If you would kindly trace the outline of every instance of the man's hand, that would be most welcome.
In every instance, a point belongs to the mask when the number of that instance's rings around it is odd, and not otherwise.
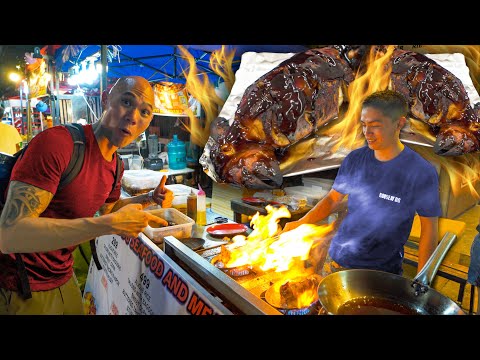
[[[173,200],[174,196],[172,191],[164,187],[167,179],[167,176],[163,176],[160,182],[160,183],[155,189],[153,193],[153,200],[159,205],[163,208],[170,208],[172,205]]]
[[[122,236],[137,237],[139,233],[145,229],[150,221],[160,225],[161,226],[168,226],[168,222],[165,220],[142,210],[142,204],[129,204],[115,212],[105,216],[112,216],[112,221],[111,225],[114,231],[113,234],[118,234]]]

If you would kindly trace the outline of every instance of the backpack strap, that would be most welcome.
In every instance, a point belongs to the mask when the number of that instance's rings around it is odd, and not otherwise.
[[[120,181],[121,167],[123,162],[118,152],[118,151],[115,152],[116,156],[116,169],[113,186],[112,187],[112,193],[115,188],[117,183]]]
[[[84,159],[85,147],[86,140],[83,127],[80,123],[68,123],[64,125],[69,131],[72,137],[74,144],[72,155],[71,159],[66,169],[63,173],[61,177],[58,189],[62,188],[69,184],[78,174],[82,167]]]
[[[102,267],[99,260],[96,248],[96,244],[95,243],[96,239],[94,238],[89,241],[90,243],[90,245],[92,257],[96,266],[97,270],[102,270]]]
[[[31,290],[28,279],[26,268],[23,260],[20,253],[15,253],[15,260],[19,277],[19,292],[21,297],[25,300],[32,298]]]

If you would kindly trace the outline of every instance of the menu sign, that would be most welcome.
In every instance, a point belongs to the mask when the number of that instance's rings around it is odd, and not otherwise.
[[[107,235],[96,238],[97,252],[102,269],[97,271],[95,263],[91,261],[86,285],[83,298],[85,314],[136,315],[203,315],[232,314],[222,304],[202,287],[189,275],[144,235],[140,234],[138,238],[123,237],[118,235]]]
[[[165,116],[169,116],[188,117],[188,109],[190,109],[196,117],[200,116],[200,103],[192,97],[187,91],[184,84],[168,82],[161,82],[153,85],[155,100],[155,107],[153,111],[154,114]]]

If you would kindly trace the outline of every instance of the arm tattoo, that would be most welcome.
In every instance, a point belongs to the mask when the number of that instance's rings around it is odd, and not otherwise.
[[[26,217],[39,217],[42,212],[47,208],[53,196],[50,192],[22,182],[11,181],[7,196],[7,200],[2,212],[0,219],[0,225],[7,227],[11,226],[20,219]]]

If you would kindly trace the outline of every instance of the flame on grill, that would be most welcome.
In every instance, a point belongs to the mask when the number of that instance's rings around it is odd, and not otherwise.
[[[178,48],[184,58],[188,61],[189,65],[188,70],[184,72],[186,80],[186,90],[200,103],[206,117],[202,120],[198,119],[190,109],[186,110],[190,120],[188,124],[184,122],[183,124],[185,128],[191,135],[191,142],[203,148],[207,142],[210,132],[210,127],[211,123],[218,115],[225,101],[216,94],[214,85],[210,81],[206,73],[199,71],[194,58],[185,47],[179,45]],[[235,51],[227,51],[223,44],[221,49],[212,53],[210,57],[210,69],[224,80],[227,90],[230,91],[233,85],[235,78],[232,68],[232,63]]]
[[[266,205],[267,215],[261,215],[257,212],[252,219],[251,224],[254,229],[251,234],[247,237],[240,235],[235,236],[227,247],[230,252],[230,260],[226,263],[226,267],[235,267],[249,264],[258,267],[264,271],[272,270],[278,272],[289,271],[289,277],[293,276],[291,272],[296,269],[295,265],[301,264],[309,258],[310,250],[314,242],[321,239],[333,230],[333,224],[327,225],[320,225],[304,224],[293,230],[275,236],[279,229],[278,221],[282,218],[289,218],[291,215],[286,206],[278,208]],[[301,269],[298,273],[298,276],[302,273]]]
[[[278,303],[289,306],[287,305],[294,305],[298,310],[309,306],[318,299],[318,294],[317,289],[321,278],[316,274],[305,276],[305,272],[303,274],[297,277],[290,276],[286,277],[279,281],[275,282],[273,286],[274,296],[278,298]],[[282,286],[288,286],[288,291],[282,291]],[[284,298],[281,294],[289,294],[288,298]],[[296,283],[303,283],[299,286],[295,286]]]

